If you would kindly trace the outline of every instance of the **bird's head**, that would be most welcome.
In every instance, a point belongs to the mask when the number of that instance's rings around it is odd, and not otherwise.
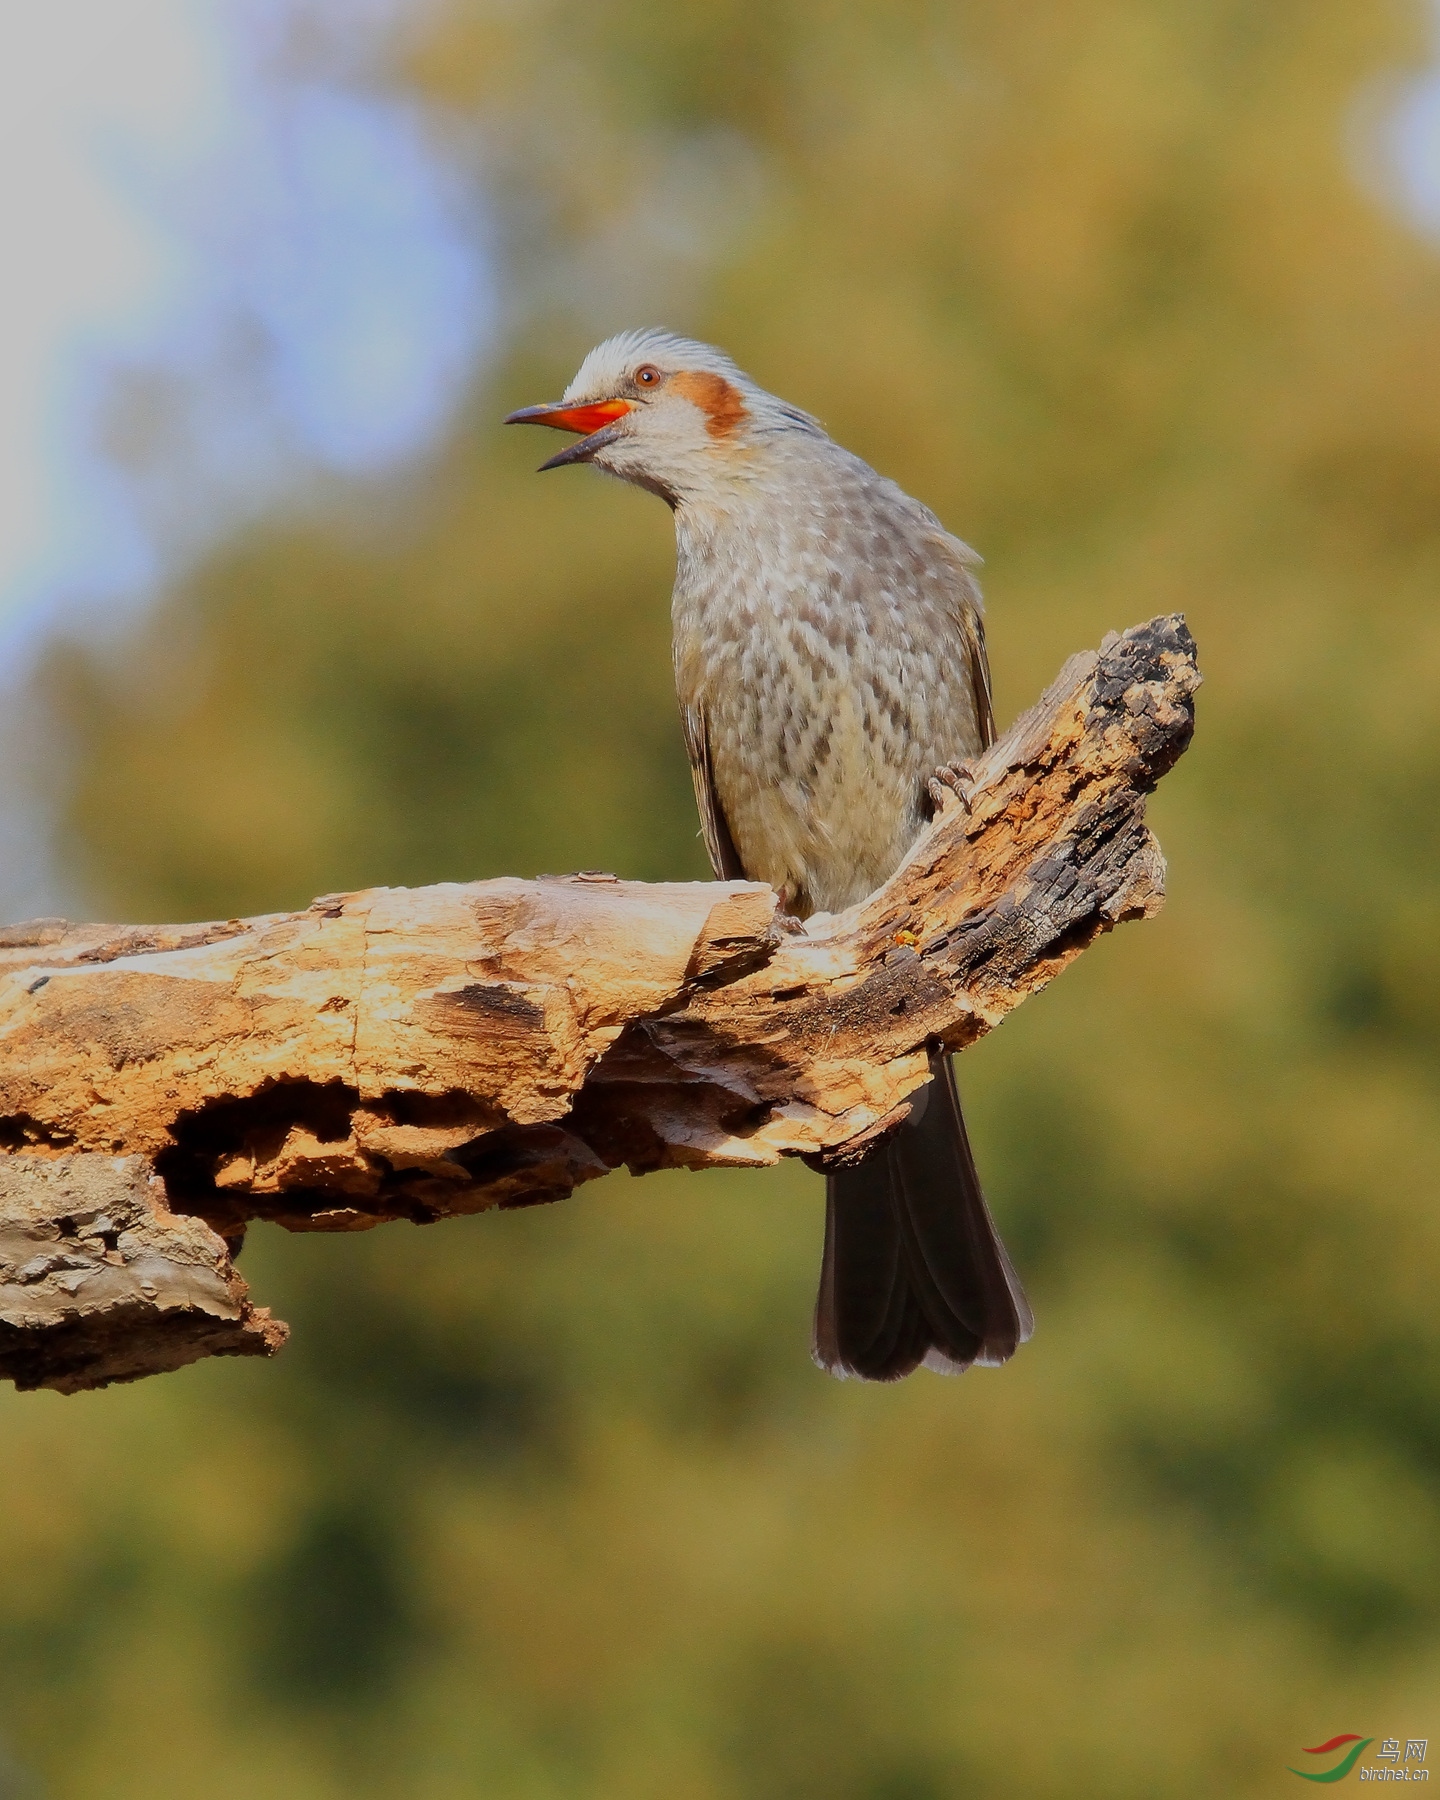
[[[660,494],[674,507],[720,497],[728,488],[754,474],[779,436],[824,436],[815,420],[762,390],[719,350],[654,328],[614,336],[590,352],[559,402],[525,408],[507,416],[506,423],[542,424],[581,434],[580,439],[541,465],[542,471],[588,461],[618,477]]]

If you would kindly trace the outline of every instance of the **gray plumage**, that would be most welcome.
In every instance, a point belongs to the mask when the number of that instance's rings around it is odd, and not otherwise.
[[[662,331],[615,337],[591,352],[561,402],[511,416],[585,434],[546,466],[585,460],[663,496],[676,516],[677,570],[672,609],[677,690],[707,848],[717,875],[767,881],[797,917],[842,910],[875,890],[901,862],[929,817],[928,782],[938,768],[973,757],[994,735],[976,555],[922,505],[829,438],[813,418],[762,390],[720,352]],[[1030,1332],[1030,1312],[981,1196],[948,1057],[932,1060],[932,1081],[906,1127],[856,1169],[828,1178],[826,1243],[815,1329],[815,1357],[834,1373],[891,1380],[920,1364],[951,1370],[1005,1359]]]
[[[898,865],[926,820],[927,782],[938,766],[971,756],[990,740],[991,714],[979,594],[969,569],[978,559],[924,508],[823,435],[797,431],[792,440],[769,446],[765,470],[725,507],[676,507],[677,573],[672,606],[677,690],[693,755],[703,739],[714,793],[747,876],[770,882],[798,915],[841,910],[874,890]]]

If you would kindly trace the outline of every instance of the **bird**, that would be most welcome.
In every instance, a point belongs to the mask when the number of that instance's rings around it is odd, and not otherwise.
[[[677,696],[706,848],[716,877],[769,883],[784,913],[798,921],[842,911],[878,888],[902,861],[935,812],[938,778],[963,783],[965,763],[993,742],[994,725],[977,553],[946,530],[933,512],[830,437],[816,418],[765,390],[720,350],[656,327],[616,334],[588,353],[560,400],[511,412],[504,423],[542,425],[577,434],[541,471],[586,463],[663,498],[674,514],[677,557],[671,612]],[[811,1351],[820,1367],[839,1377],[892,1382],[923,1365],[946,1374],[1005,1362],[1034,1329],[1031,1309],[983,1197],[949,1055],[938,1051],[905,1123],[856,1165],[828,1172],[824,1241]]]

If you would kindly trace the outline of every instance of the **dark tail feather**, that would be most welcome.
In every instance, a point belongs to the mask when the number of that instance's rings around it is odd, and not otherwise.
[[[815,1361],[835,1375],[887,1381],[905,1376],[921,1363],[946,1372],[960,1372],[974,1363],[1001,1364],[1032,1334],[1033,1316],[984,1200],[964,1123],[950,1057],[932,1057],[932,1082],[909,1122],[861,1165],[828,1176],[825,1241],[814,1333]]]

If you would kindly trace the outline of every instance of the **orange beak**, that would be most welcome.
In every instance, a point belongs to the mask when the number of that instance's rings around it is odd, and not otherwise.
[[[617,435],[613,428],[618,420],[632,410],[632,402],[617,398],[572,406],[562,402],[539,405],[519,410],[507,416],[505,423],[542,424],[586,435],[581,440],[542,464],[540,471],[588,461]]]
[[[604,427],[632,410],[631,402],[623,399],[614,399],[573,406],[560,402],[534,406],[516,411],[506,417],[505,423],[541,424],[587,435]]]

